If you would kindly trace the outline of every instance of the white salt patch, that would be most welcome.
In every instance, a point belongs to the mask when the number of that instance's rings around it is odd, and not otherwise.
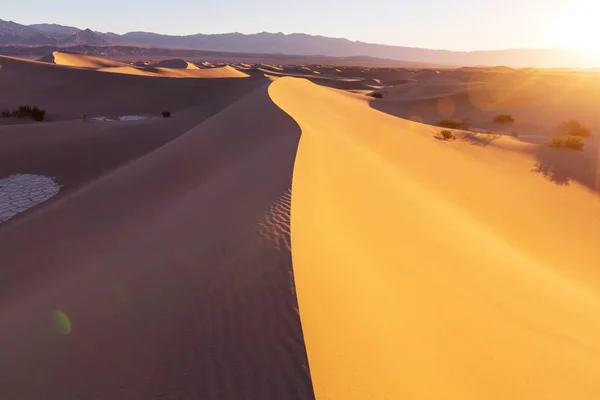
[[[147,116],[139,116],[133,115],[129,115],[127,116],[122,116],[117,118],[121,121],[126,121],[139,120],[151,118]]]
[[[16,174],[0,180],[0,223],[1,223],[28,209],[49,199],[58,193],[60,186],[51,178],[42,175],[20,174]]]
[[[151,118],[155,118],[156,117],[152,117],[143,115],[124,115],[126,116],[110,117],[102,116],[89,118],[92,119],[90,120],[107,122],[118,121],[131,121],[147,119]]]

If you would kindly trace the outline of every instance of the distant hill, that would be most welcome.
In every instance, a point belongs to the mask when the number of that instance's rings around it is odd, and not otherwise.
[[[359,56],[442,65],[478,66],[503,65],[514,67],[588,67],[600,65],[600,56],[595,59],[582,53],[557,49],[516,49],[464,52],[375,44],[339,38],[334,38],[296,33],[290,34],[264,32],[255,34],[228,33],[224,34],[197,34],[182,36],[165,35],[148,32],[131,32],[123,34],[93,32],[88,29],[82,30],[78,28],[53,24],[37,24],[28,26],[9,21],[0,20],[0,45],[91,45],[100,46],[111,45],[157,47],[166,47],[176,49],[191,49],[215,51],[273,54],[302,55],[322,55],[336,57],[354,57]]]
[[[56,44],[57,40],[45,34],[41,31],[35,28],[23,25],[10,21],[0,20],[0,44],[38,45],[51,44]]]
[[[48,35],[55,38],[62,39],[78,33],[81,29],[74,27],[66,26],[55,24],[48,24],[45,23],[41,24],[33,24],[28,27],[34,28],[41,32],[43,32]]]
[[[110,42],[104,35],[94,32],[89,29],[84,29],[86,30],[81,30],[61,40],[60,44],[73,45],[87,45],[102,46],[110,44]]]

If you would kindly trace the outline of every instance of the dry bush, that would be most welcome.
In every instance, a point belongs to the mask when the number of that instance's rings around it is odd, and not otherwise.
[[[453,140],[455,139],[455,136],[452,131],[448,130],[442,130],[436,135],[446,141]]]
[[[573,120],[564,121],[559,124],[558,129],[563,132],[568,134],[568,135],[581,137],[590,136],[591,134],[590,130],[582,125],[579,121],[573,119]]]
[[[451,129],[460,129],[463,127],[463,123],[460,122],[453,119],[443,119],[438,122],[438,126]]]
[[[493,119],[493,121],[494,123],[503,125],[507,124],[511,124],[515,122],[515,120],[513,116],[508,114],[501,114],[497,116]]]
[[[583,139],[579,136],[566,136],[562,137],[554,137],[550,139],[550,145],[553,147],[561,148],[565,148],[582,151],[584,147],[584,143]]]

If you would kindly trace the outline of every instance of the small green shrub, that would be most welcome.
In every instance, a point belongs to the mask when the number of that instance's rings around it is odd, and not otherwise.
[[[162,115],[165,118],[169,118],[171,115],[172,114],[168,111],[164,111],[163,110]]]
[[[373,92],[371,95],[372,97],[380,99],[384,97],[383,96],[381,92]]]
[[[456,139],[455,138],[455,136],[452,131],[448,130],[441,130],[438,135],[444,140],[448,140],[447,141]]]
[[[581,137],[590,136],[591,134],[590,130],[582,125],[579,121],[573,119],[573,120],[564,121],[560,123],[558,128],[559,130],[572,136],[579,136]]]
[[[438,122],[438,126],[451,129],[458,129],[462,128],[463,124],[461,122],[451,119],[443,119]]]
[[[515,122],[515,120],[513,116],[508,114],[501,114],[497,116],[493,119],[493,121],[494,123],[503,125],[507,124],[511,124]]]
[[[584,143],[583,139],[579,136],[567,136],[563,137],[554,137],[550,139],[550,144],[552,147],[563,148],[567,148],[581,151],[584,147]]]

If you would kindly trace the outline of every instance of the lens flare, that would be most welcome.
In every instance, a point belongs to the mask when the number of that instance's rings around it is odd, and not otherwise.
[[[438,99],[437,104],[437,110],[440,115],[444,117],[449,117],[453,116],[456,110],[456,106],[454,100],[448,97],[442,97]]]
[[[54,324],[58,331],[63,334],[66,335],[70,334],[72,329],[71,321],[65,312],[60,310],[56,310],[53,314],[53,318]]]

